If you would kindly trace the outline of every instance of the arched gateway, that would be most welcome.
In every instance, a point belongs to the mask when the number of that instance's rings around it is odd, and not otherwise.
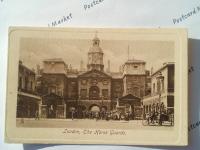
[[[100,112],[100,107],[97,105],[91,105],[89,108],[90,111],[95,112]]]

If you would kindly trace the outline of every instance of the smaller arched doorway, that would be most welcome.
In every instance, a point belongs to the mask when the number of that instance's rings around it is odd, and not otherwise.
[[[57,109],[59,105],[63,105],[63,98],[60,96],[53,93],[49,93],[51,94],[46,95],[43,97],[42,98],[42,104],[45,105],[46,105],[46,110],[42,112],[42,115],[46,116],[48,118],[57,118],[59,113],[58,112],[59,109]],[[62,113],[63,116],[64,114],[63,112],[65,111],[63,106],[62,110],[63,108]]]

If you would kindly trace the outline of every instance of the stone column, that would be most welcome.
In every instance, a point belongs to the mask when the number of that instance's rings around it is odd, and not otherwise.
[[[38,103],[38,114],[40,118],[42,116],[41,112],[42,114],[42,109],[41,111],[42,107],[42,98],[40,96],[40,101]]]
[[[66,103],[64,103],[64,117],[62,118],[66,118]]]

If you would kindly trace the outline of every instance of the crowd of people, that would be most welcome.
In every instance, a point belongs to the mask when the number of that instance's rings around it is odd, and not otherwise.
[[[79,119],[88,119],[105,120],[129,120],[133,119],[133,114],[129,112],[121,113],[123,112],[113,111],[88,111],[86,110],[82,111],[72,110],[70,113],[71,118],[72,120],[76,118]]]
[[[153,124],[163,125],[163,122],[166,121],[170,122],[172,126],[173,124],[173,114],[170,114],[166,112],[168,111],[164,110],[159,112],[157,111],[153,111],[149,113],[146,113],[144,117],[144,118],[147,122],[148,125]]]

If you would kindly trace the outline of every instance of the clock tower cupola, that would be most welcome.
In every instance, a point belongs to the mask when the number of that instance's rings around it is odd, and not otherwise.
[[[102,71],[104,70],[103,57],[104,54],[100,46],[100,41],[98,37],[97,36],[96,34],[94,38],[92,41],[92,45],[89,50],[88,55],[88,63],[87,67],[88,71],[93,70],[97,70]]]

